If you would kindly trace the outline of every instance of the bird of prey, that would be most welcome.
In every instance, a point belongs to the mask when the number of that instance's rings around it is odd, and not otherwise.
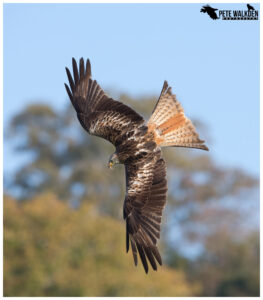
[[[249,10],[255,10],[254,7],[249,4],[247,4],[248,11]]]
[[[208,150],[203,141],[199,137],[192,123],[185,115],[182,107],[166,81],[165,81],[158,101],[148,122],[130,107],[107,96],[97,82],[91,78],[91,67],[89,59],[85,64],[82,57],[78,66],[76,61],[73,57],[73,78],[68,68],[66,70],[69,82],[69,86],[65,84],[68,95],[76,111],[79,120],[83,128],[89,133],[103,138],[109,141],[116,147],[116,151],[109,157],[109,167],[111,168],[116,164],[124,164],[126,176],[126,191],[123,209],[123,216],[126,222],[126,251],[131,246],[135,265],[137,265],[139,255],[146,273],[148,273],[148,261],[154,270],[157,270],[157,264],[162,265],[162,260],[157,247],[157,241],[160,237],[160,229],[162,213],[166,202],[167,183],[166,176],[166,166],[161,151],[161,147],[172,146],[204,149]]]
[[[215,11],[219,9],[212,8],[211,6],[207,5],[205,6],[203,6],[200,11],[201,12],[206,13],[214,20],[218,19],[218,17]]]

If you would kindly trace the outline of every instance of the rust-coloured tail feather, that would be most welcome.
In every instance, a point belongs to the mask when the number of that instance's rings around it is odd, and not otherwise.
[[[172,94],[171,87],[169,87],[167,81],[165,81],[160,96],[149,121],[148,122],[148,130],[154,134],[155,142],[160,146],[172,146],[193,148],[197,148],[205,150],[209,150],[205,144],[204,146],[204,141],[199,139],[199,136],[193,124],[185,115],[181,104],[177,101],[176,96]]]

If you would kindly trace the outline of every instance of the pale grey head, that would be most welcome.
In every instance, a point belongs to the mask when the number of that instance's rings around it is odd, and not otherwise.
[[[120,162],[118,156],[116,152],[114,152],[110,157],[109,159],[108,166],[111,170],[113,168],[115,164],[119,164]]]

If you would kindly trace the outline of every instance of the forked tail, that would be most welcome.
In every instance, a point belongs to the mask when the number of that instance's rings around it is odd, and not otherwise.
[[[207,146],[204,143],[204,141],[199,139],[199,136],[195,129],[195,128],[191,121],[185,116],[181,104],[177,101],[176,96],[172,94],[171,87],[168,87],[167,81],[165,81],[163,86],[162,91],[157,103],[151,116],[147,124],[150,132],[153,132],[156,143],[160,146],[172,146],[193,148],[197,148],[205,150],[208,150]]]

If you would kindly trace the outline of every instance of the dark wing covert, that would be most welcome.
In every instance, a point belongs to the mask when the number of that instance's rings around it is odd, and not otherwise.
[[[91,79],[91,67],[90,62],[88,59],[85,67],[83,58],[80,59],[79,66],[79,70],[75,58],[72,59],[73,71],[73,79],[68,67],[66,70],[70,87],[66,83],[65,85],[68,95],[77,113],[78,118],[83,128],[93,135],[101,137],[109,141],[115,145],[120,139],[123,134],[125,134],[134,127],[144,123],[144,119],[137,113],[134,110],[120,102],[114,100],[107,96],[96,81]]]

